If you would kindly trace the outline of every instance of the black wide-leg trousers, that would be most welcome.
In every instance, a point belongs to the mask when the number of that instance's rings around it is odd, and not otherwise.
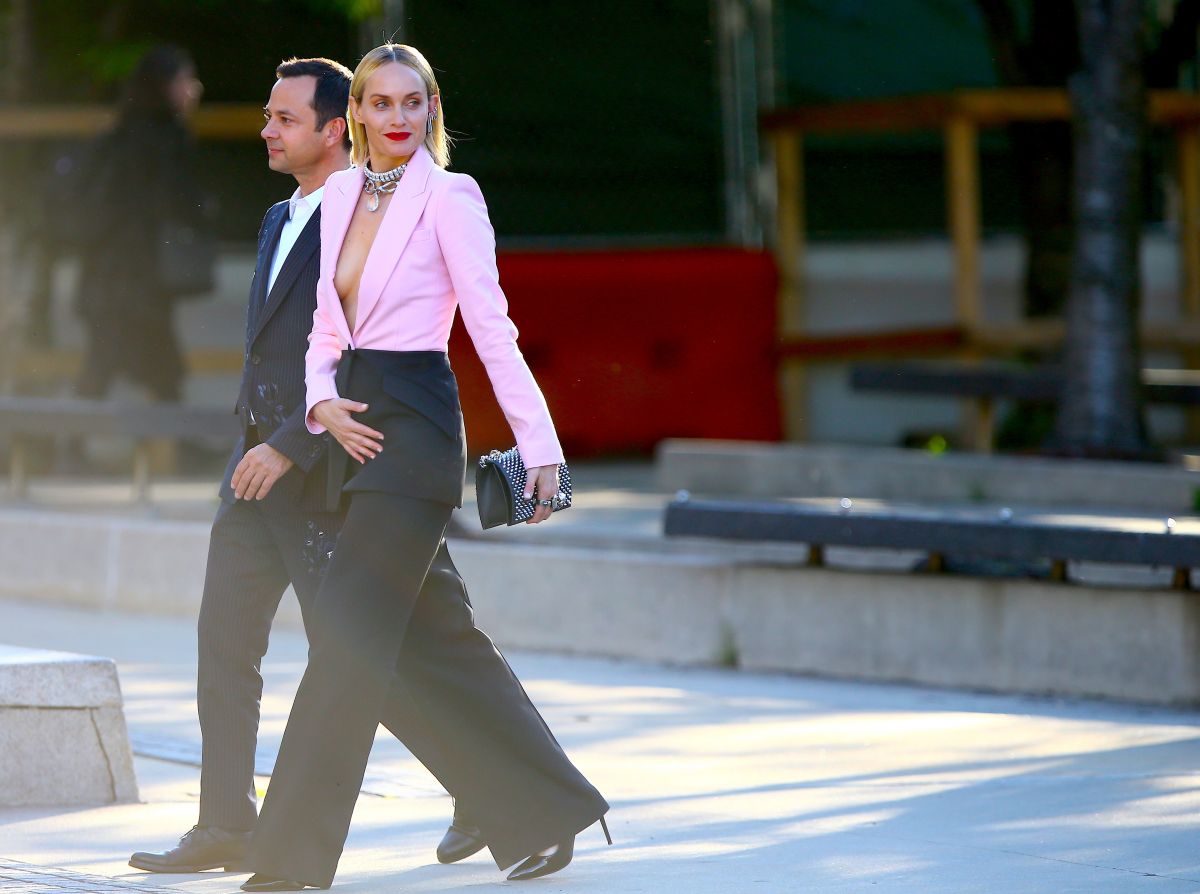
[[[474,625],[471,608],[457,571],[435,565],[452,506],[400,494],[353,491],[339,542],[312,613],[310,660],[291,713],[247,861],[253,872],[319,886],[331,885],[360,788],[382,705],[397,678],[415,705],[414,725],[436,753],[443,784],[462,802],[480,828],[498,866],[502,869],[593,824],[607,811],[607,803],[570,762],[492,641]],[[453,585],[425,586],[430,574],[454,581]]]
[[[222,503],[213,522],[198,630],[197,704],[203,742],[199,824],[238,830],[252,830],[257,819],[254,771],[262,689],[261,662],[267,649],[270,627],[283,593],[291,582],[298,599],[307,632],[313,632],[312,610],[341,519],[336,513],[308,513],[276,508],[254,501]],[[423,736],[424,727],[414,721],[416,708],[407,692],[398,684],[381,703],[378,717],[445,785],[438,750]],[[438,545],[430,574],[425,578],[426,595],[432,603],[457,599],[462,586],[443,541]]]

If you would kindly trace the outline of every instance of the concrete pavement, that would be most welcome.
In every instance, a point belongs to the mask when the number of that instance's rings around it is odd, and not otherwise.
[[[1200,892],[1200,713],[1092,702],[1067,702],[707,670],[666,669],[645,664],[517,653],[512,662],[572,757],[610,799],[615,847],[605,847],[598,827],[581,835],[572,867],[529,888],[565,892],[973,892]],[[195,822],[199,771],[186,763],[199,741],[194,709],[194,631],[187,619],[127,615],[0,601],[0,638],[11,644],[104,654],[118,661],[134,749],[174,759],[135,758],[143,803],[90,809],[7,809],[0,813],[0,890],[7,892],[154,890],[234,892],[243,875],[150,876],[124,865],[131,850],[168,847]],[[398,744],[379,736],[334,890],[350,892],[453,892],[512,888],[484,854],[448,868],[435,864],[432,851],[450,813],[450,801]],[[269,764],[306,656],[302,635],[279,629],[266,659],[262,762]]]

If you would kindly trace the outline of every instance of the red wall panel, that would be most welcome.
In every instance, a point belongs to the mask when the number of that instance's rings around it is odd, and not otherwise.
[[[568,457],[647,453],[665,436],[779,440],[781,429],[776,369],[776,272],[769,254],[728,248],[568,252],[505,252],[499,257],[500,281],[510,301],[510,313],[520,331],[519,344],[545,393]],[[465,329],[458,319],[450,343],[451,361],[457,374],[472,453],[510,446],[513,439]]]

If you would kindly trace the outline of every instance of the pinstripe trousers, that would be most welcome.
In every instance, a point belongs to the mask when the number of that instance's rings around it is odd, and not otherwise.
[[[283,593],[290,582],[297,596],[307,630],[311,629],[312,609],[340,523],[335,513],[290,511],[245,500],[222,504],[213,523],[198,631],[197,704],[203,743],[199,824],[235,830],[251,830],[257,817],[253,775],[262,690],[261,661],[266,651],[271,624]],[[383,704],[380,720],[445,785],[439,752],[425,741],[423,725],[413,721],[415,706],[398,680]],[[463,599],[461,581],[442,540],[423,590],[432,600]]]

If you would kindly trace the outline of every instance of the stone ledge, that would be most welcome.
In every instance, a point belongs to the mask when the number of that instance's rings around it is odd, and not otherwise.
[[[121,707],[122,701],[115,664],[109,659],[68,653],[0,645],[0,705],[11,707],[68,708]]]
[[[651,559],[641,554],[457,542],[451,551],[470,588],[480,623],[502,646],[634,658],[680,664],[724,664],[764,671],[784,671],[887,682],[905,682],[996,691],[1110,698],[1165,704],[1200,704],[1200,606],[1194,593],[1172,590],[1129,590],[1013,579],[809,568],[801,565],[673,557]]]
[[[934,455],[924,451],[889,448],[674,439],[660,443],[656,457],[658,484],[667,491],[683,489],[705,494],[756,497],[842,497],[921,502],[992,502],[1149,510],[1164,515],[1191,512],[1200,482],[1200,470],[1157,464],[1069,460],[953,453]]]
[[[452,540],[450,549],[467,583],[481,626],[503,647],[611,656],[678,664],[703,664],[1003,691],[1103,697],[1158,703],[1200,703],[1200,603],[1194,594],[1170,590],[1062,584],[1017,579],[805,567],[800,549],[792,557],[693,541],[670,544],[660,552],[649,539],[630,547],[519,543],[487,538]],[[110,544],[100,567],[58,561],[70,587],[50,588],[38,562],[26,578],[0,554],[9,571],[0,582],[0,596],[195,617],[199,607],[209,527],[202,523],[150,523],[68,515],[63,524],[72,537]],[[54,550],[52,513],[38,513],[38,526],[16,511],[0,513],[0,550]],[[301,619],[294,596],[282,602],[277,622],[298,628]],[[138,552],[169,549],[171,559],[145,564]]]
[[[115,664],[110,659],[0,645],[0,781],[0,806],[75,806],[137,801],[138,793]]]

